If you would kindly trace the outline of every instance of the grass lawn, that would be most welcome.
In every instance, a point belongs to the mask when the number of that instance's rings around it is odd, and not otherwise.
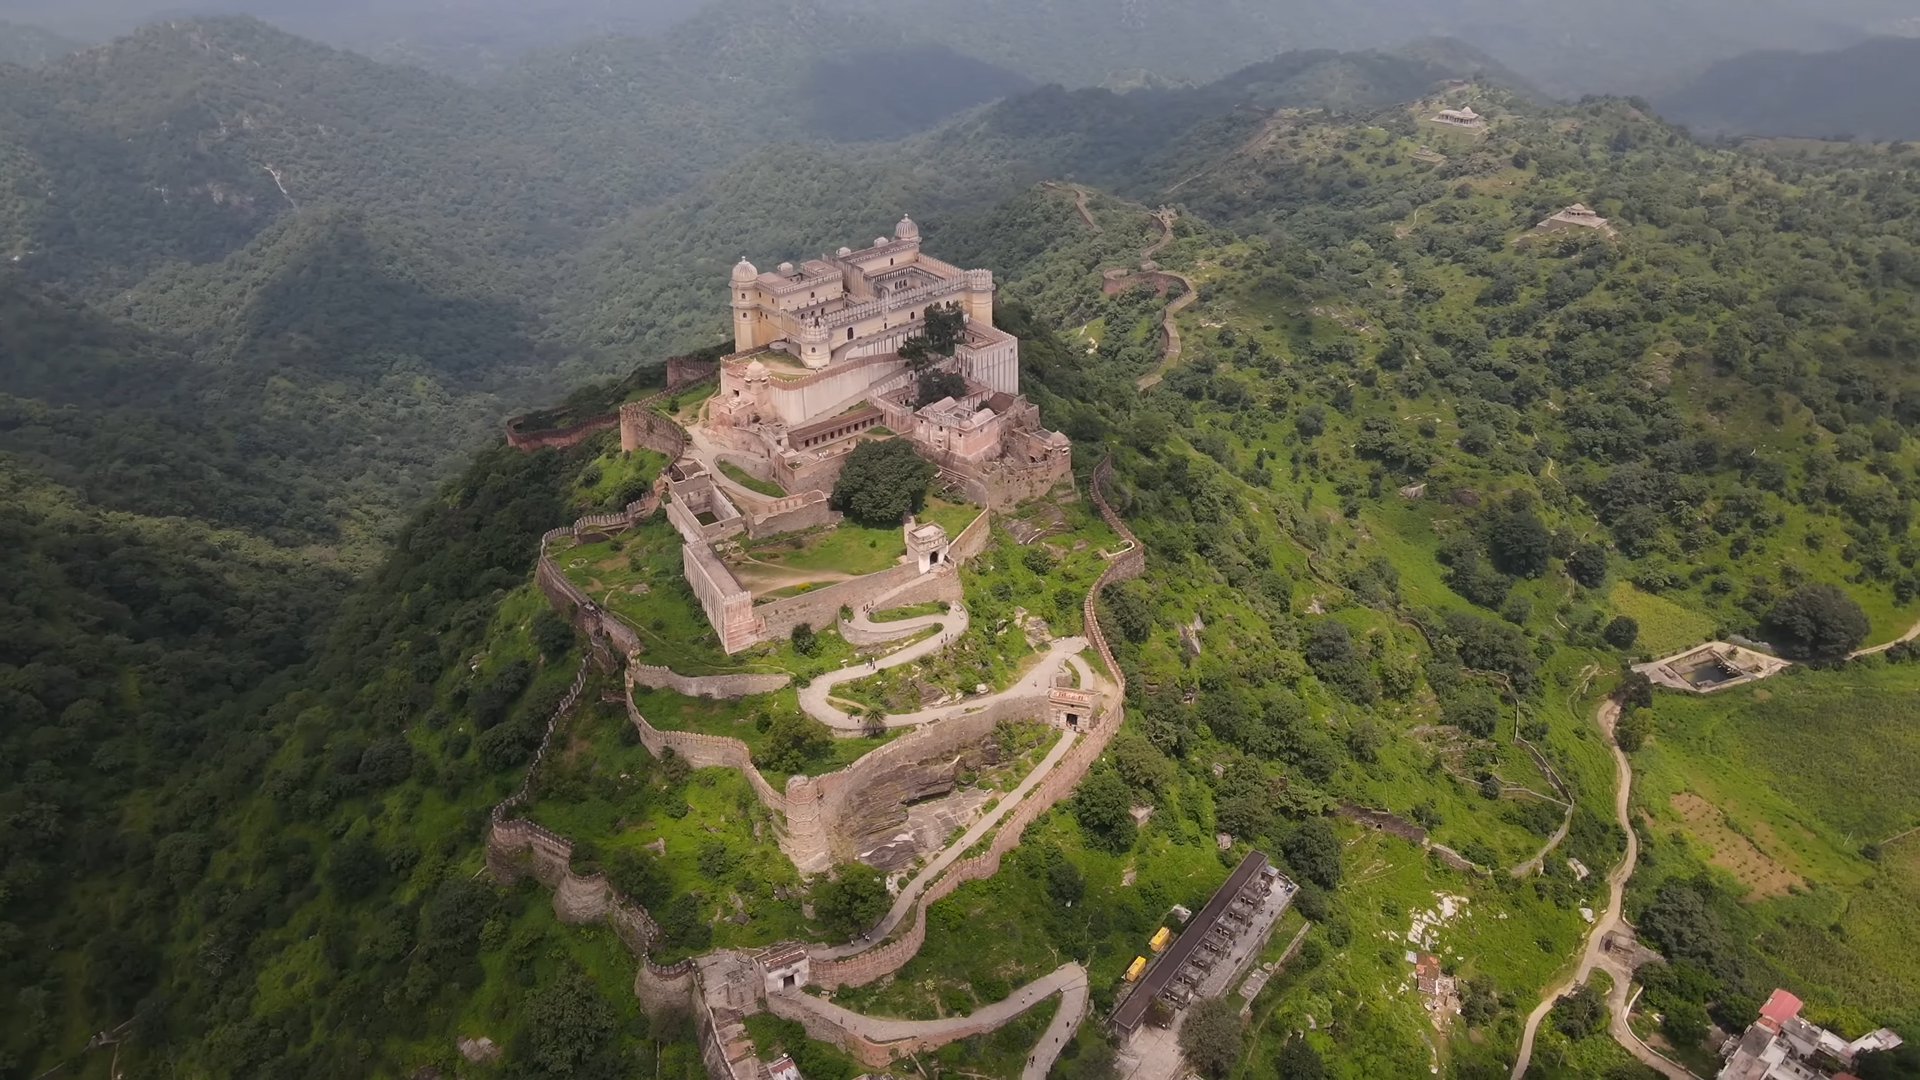
[[[756,478],[735,464],[722,460],[719,463],[720,472],[736,483],[748,489],[773,498],[784,498],[788,493],[777,484]]]
[[[914,605],[889,609],[869,614],[870,621],[880,623],[901,621],[926,616],[946,613],[951,605],[943,601],[933,601]]]
[[[1664,597],[1643,591],[1624,580],[1615,584],[1608,595],[1609,604],[1616,613],[1635,619],[1639,627],[1637,650],[1659,658],[1712,639],[1716,628],[1716,620],[1711,614],[1681,605]]]
[[[1657,846],[1650,871],[1635,876],[1633,896],[1644,901],[1665,877],[1710,868],[1767,926],[1754,944],[1793,978],[1789,985],[1820,1006],[1861,1021],[1920,1023],[1920,833],[1886,845],[1875,863],[1861,851],[1920,824],[1920,789],[1911,780],[1920,768],[1920,731],[1912,724],[1920,667],[1869,661],[1830,672],[1796,668],[1756,685],[1705,696],[1660,691],[1653,708],[1655,737],[1636,757],[1636,813],[1646,816]]]

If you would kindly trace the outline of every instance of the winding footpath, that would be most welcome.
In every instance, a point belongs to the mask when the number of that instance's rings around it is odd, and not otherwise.
[[[937,625],[943,628],[938,634],[866,664],[849,666],[820,675],[799,691],[799,706],[810,716],[841,732],[860,732],[867,721],[856,718],[830,701],[833,687],[936,654],[967,631],[970,619],[963,604],[955,603],[950,613],[879,626],[911,627],[910,633]],[[883,718],[886,728],[917,726],[974,713],[1008,696],[1044,696],[1053,685],[1053,677],[1069,665],[1080,676],[1083,686],[1091,685],[1092,673],[1078,654],[1089,645],[1087,638],[1075,636],[1053,640],[1043,658],[1024,676],[1004,691],[948,705]]]
[[[1069,994],[1077,985],[1081,998],[1085,997],[1087,982],[1086,972],[1078,963],[1070,962],[1016,990],[1008,997],[966,1015],[932,1020],[904,1020],[863,1015],[812,995],[796,993],[782,994],[781,1001],[800,1010],[822,1017],[839,1028],[881,1044],[910,1040],[949,1041],[1000,1027],[1055,993]],[[1068,1002],[1063,1000],[1061,1013],[1066,1015]],[[1049,1026],[1048,1035],[1054,1034],[1054,1028]]]
[[[1628,755],[1614,743],[1615,726],[1621,713],[1619,702],[1610,698],[1600,705],[1596,719],[1616,761],[1615,807],[1617,822],[1626,835],[1626,850],[1620,863],[1608,874],[1609,901],[1603,916],[1596,921],[1574,974],[1548,990],[1527,1019],[1511,1080],[1520,1080],[1527,1073],[1539,1027],[1560,997],[1587,981],[1596,967],[1609,973],[1612,983],[1609,998],[1609,1034],[1638,1060],[1672,1080],[1701,1080],[1695,1074],[1653,1050],[1632,1031],[1628,1019],[1633,970],[1620,958],[1604,949],[1607,934],[1630,928],[1623,918],[1624,890],[1635,869],[1638,855],[1638,838],[1631,825],[1630,808],[1632,770]],[[1850,653],[1848,659],[1880,654],[1901,643],[1920,639],[1920,623],[1916,623],[1897,639]]]
[[[1632,1034],[1627,1021],[1627,995],[1632,979],[1632,969],[1604,948],[1607,935],[1626,927],[1623,916],[1624,890],[1637,865],[1638,841],[1630,820],[1632,769],[1627,755],[1614,742],[1614,728],[1620,714],[1620,702],[1608,698],[1598,709],[1597,720],[1614,756],[1616,767],[1615,809],[1617,821],[1627,837],[1624,856],[1608,875],[1609,899],[1604,914],[1596,920],[1579,963],[1571,976],[1544,992],[1541,1000],[1527,1019],[1511,1080],[1519,1080],[1526,1074],[1540,1025],[1561,996],[1586,983],[1596,967],[1606,971],[1612,979],[1609,1031],[1618,1042],[1643,1063],[1673,1080],[1697,1080],[1690,1072],[1653,1051]]]
[[[1062,998],[1059,1010],[1029,1056],[1022,1071],[1022,1080],[1044,1080],[1067,1043],[1071,1042],[1087,1011],[1089,988],[1085,972],[1076,964],[1070,963],[1059,970],[1073,968],[1078,970],[1078,979],[1067,982],[1062,988]]]

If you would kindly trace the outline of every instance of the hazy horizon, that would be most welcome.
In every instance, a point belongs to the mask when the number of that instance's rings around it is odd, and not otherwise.
[[[1142,74],[1202,81],[1294,48],[1389,49],[1426,36],[1458,37],[1555,94],[1660,92],[1720,61],[1755,50],[1789,48],[1812,52],[1841,48],[1878,34],[1920,34],[1920,11],[1898,0],[1776,0],[1737,4],[1729,0],[1620,0],[1603,8],[1560,0],[1530,0],[1521,4],[1476,0],[1416,4],[1403,0],[1346,0],[1330,8],[1283,0],[1185,0],[1177,10],[1150,10],[1112,0],[981,0],[974,20],[946,20],[925,0],[883,4],[867,0],[818,0],[827,7],[870,13],[906,39],[935,42],[1042,82],[1087,85],[1125,83]],[[548,0],[529,4],[487,0],[310,3],[297,0],[218,0],[184,4],[166,0],[0,0],[0,18],[90,44],[124,34],[141,25],[170,18],[227,14],[250,14],[286,31],[372,56],[471,78],[497,73],[527,51],[614,33],[648,35],[666,31],[709,5],[703,0]],[[1165,44],[1183,33],[1206,39],[1171,57]],[[1063,34],[1080,48],[1054,48]]]

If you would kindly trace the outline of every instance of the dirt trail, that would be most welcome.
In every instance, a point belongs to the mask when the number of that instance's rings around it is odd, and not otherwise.
[[[1880,654],[1889,650],[1895,645],[1912,641],[1920,637],[1920,623],[1916,623],[1900,637],[1882,644],[1858,650],[1849,654],[1848,659],[1855,659],[1863,656]]]
[[[1605,912],[1596,920],[1574,974],[1543,992],[1541,1000],[1527,1019],[1511,1080],[1520,1080],[1526,1074],[1540,1025],[1560,997],[1588,981],[1595,967],[1606,971],[1611,978],[1609,1034],[1643,1063],[1673,1080],[1698,1080],[1692,1073],[1653,1051],[1632,1034],[1627,1022],[1628,995],[1633,971],[1619,957],[1604,948],[1607,935],[1629,927],[1623,916],[1624,890],[1637,864],[1638,840],[1631,824],[1629,808],[1633,772],[1627,755],[1613,743],[1614,729],[1620,713],[1619,701],[1608,699],[1598,708],[1597,721],[1613,753],[1616,766],[1615,810],[1617,819],[1627,838],[1624,856],[1608,875],[1609,897]]]
[[[1197,291],[1191,279],[1177,272],[1159,269],[1153,262],[1153,257],[1168,246],[1174,239],[1173,225],[1178,213],[1165,206],[1154,214],[1162,233],[1160,238],[1141,252],[1141,270],[1160,273],[1178,280],[1184,288],[1184,293],[1165,308],[1162,321],[1163,359],[1155,369],[1136,380],[1136,390],[1144,391],[1158,384],[1168,372],[1178,365],[1184,351],[1176,316],[1197,301]]]

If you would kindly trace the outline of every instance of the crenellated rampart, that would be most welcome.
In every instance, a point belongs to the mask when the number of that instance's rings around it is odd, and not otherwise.
[[[622,406],[621,410],[588,416],[573,424],[560,427],[528,430],[525,425],[532,414],[522,414],[509,418],[505,425],[507,442],[512,447],[526,451],[548,448],[565,449],[578,444],[594,433],[622,424],[625,410],[630,407],[648,408],[685,387],[714,377],[718,370],[717,362],[695,360],[689,357],[677,356],[668,359],[666,366],[667,387],[639,401]],[[625,446],[623,438],[623,449],[632,450],[635,446]]]

